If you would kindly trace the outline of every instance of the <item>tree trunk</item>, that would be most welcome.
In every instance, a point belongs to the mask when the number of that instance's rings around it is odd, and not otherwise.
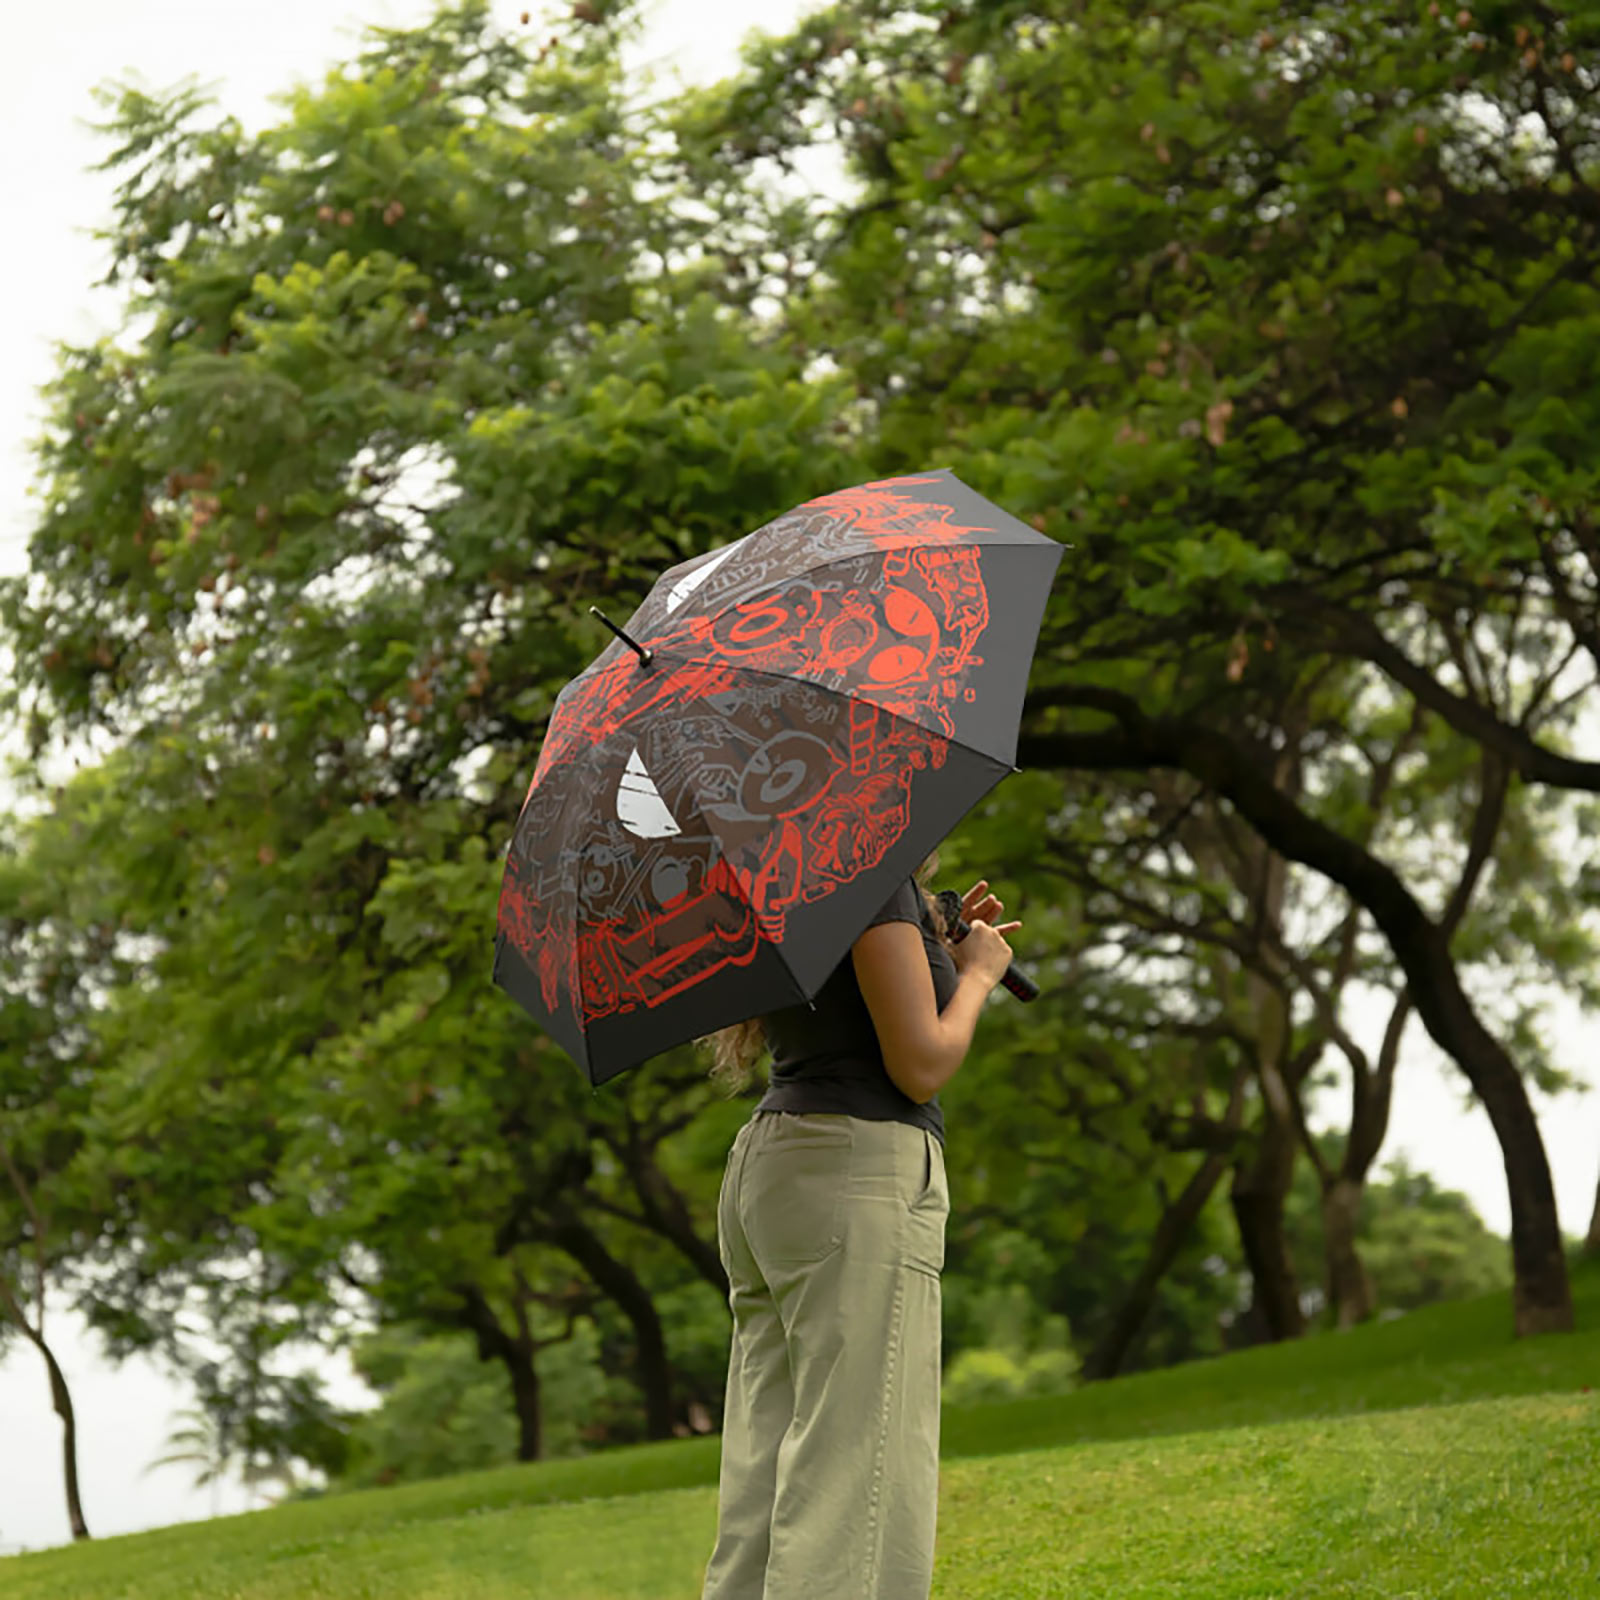
[[[479,1360],[500,1360],[505,1366],[510,1379],[518,1424],[518,1461],[530,1462],[542,1460],[542,1418],[541,1387],[536,1365],[536,1347],[530,1338],[509,1333],[495,1314],[482,1290],[475,1284],[457,1284],[457,1290],[464,1304],[456,1319],[475,1334]]]
[[[1254,1289],[1249,1316],[1266,1339],[1277,1341],[1301,1337],[1305,1328],[1296,1277],[1283,1224],[1283,1206],[1296,1148],[1293,1131],[1270,1117],[1263,1125],[1257,1155],[1247,1166],[1236,1169],[1230,1199]]]
[[[1263,1116],[1256,1144],[1236,1167],[1230,1197],[1245,1258],[1252,1277],[1252,1300],[1247,1319],[1259,1338],[1275,1341],[1301,1337],[1305,1328],[1297,1278],[1284,1227],[1284,1203],[1293,1179],[1298,1124],[1290,1098],[1292,1092],[1279,1065],[1287,1043],[1288,1017],[1281,994],[1269,995],[1255,973],[1247,978],[1247,992],[1258,998],[1261,1023],[1257,1039],[1256,1081],[1261,1089]]]
[[[1446,932],[1432,922],[1393,870],[1356,841],[1311,817],[1275,786],[1267,762],[1243,742],[1195,722],[1149,720],[1127,696],[1096,688],[1082,690],[1079,698],[1118,721],[1115,733],[1040,733],[1019,738],[1017,760],[1024,765],[1074,769],[1142,771],[1152,766],[1179,766],[1228,799],[1274,849],[1340,883],[1372,914],[1403,970],[1417,1012],[1434,1041],[1456,1062],[1485,1106],[1501,1148],[1507,1179],[1512,1228],[1514,1334],[1520,1336],[1574,1329],[1572,1298],[1549,1164],[1523,1080],[1506,1051],[1483,1026],[1461,986]]]
[[[1294,1099],[1300,1087],[1289,1064],[1290,1020],[1286,996],[1251,969],[1245,976],[1245,991],[1255,1023],[1255,1079],[1261,1091],[1263,1117],[1258,1139],[1236,1168],[1230,1198],[1253,1285],[1250,1318],[1260,1333],[1273,1342],[1302,1336],[1305,1327],[1297,1279],[1284,1226],[1284,1204],[1291,1185],[1298,1148],[1298,1121]],[[1278,894],[1263,896],[1263,909],[1277,926]],[[1282,878],[1281,857],[1272,862],[1274,874]]]
[[[610,1254],[599,1237],[572,1213],[553,1221],[547,1232],[548,1240],[571,1256],[618,1306],[634,1327],[638,1379],[645,1403],[647,1439],[672,1438],[671,1376],[662,1327],[648,1289],[626,1264]]]
[[[82,1507],[76,1455],[76,1429],[75,1414],[65,1376],[44,1337],[46,1283],[45,1224],[30,1187],[20,1172],[6,1144],[0,1142],[0,1155],[13,1188],[32,1222],[38,1257],[36,1292],[36,1326],[29,1321],[8,1277],[0,1271],[0,1313],[15,1325],[39,1351],[46,1363],[51,1388],[53,1408],[62,1420],[65,1493],[71,1531],[74,1541],[90,1539]]]
[[[1369,1320],[1376,1311],[1376,1290],[1355,1241],[1360,1205],[1370,1168],[1386,1138],[1401,1039],[1411,1010],[1410,993],[1403,989],[1391,1011],[1375,1070],[1351,1040],[1342,1040],[1352,1075],[1350,1124],[1341,1163],[1331,1176],[1323,1169],[1321,1201],[1327,1270],[1326,1295],[1336,1328],[1343,1330]]]
[[[54,1355],[42,1339],[36,1339],[35,1343],[46,1361],[49,1373],[54,1408],[62,1420],[64,1475],[70,1527],[74,1541],[90,1538],[82,1508],[76,1456],[76,1433],[75,1414],[65,1377]]]
[[[1082,1376],[1087,1383],[1112,1378],[1120,1369],[1153,1304],[1155,1292],[1228,1165],[1227,1155],[1219,1151],[1208,1154],[1175,1201],[1166,1209],[1156,1229],[1142,1267],[1124,1295],[1110,1323],[1085,1360]]]
[[[1327,1273],[1326,1296],[1338,1328],[1344,1330],[1371,1319],[1376,1309],[1374,1284],[1355,1243],[1357,1218],[1364,1184],[1341,1171],[1322,1192],[1322,1212]]]
[[[541,1385],[532,1350],[521,1347],[521,1341],[516,1341],[519,1347],[504,1359],[511,1381],[515,1408],[518,1420],[518,1446],[517,1459],[523,1463],[542,1460],[542,1398]]]
[[[1322,1164],[1307,1130],[1301,1128],[1307,1151],[1318,1166],[1324,1227],[1327,1299],[1335,1327],[1342,1331],[1370,1319],[1376,1309],[1375,1287],[1354,1241],[1360,1204],[1370,1167],[1386,1138],[1400,1045],[1412,1007],[1409,989],[1402,988],[1391,1009],[1375,1070],[1355,1042],[1341,1032],[1338,1038],[1352,1072],[1351,1115],[1343,1156],[1335,1173]],[[1503,816],[1509,778],[1509,768],[1487,751],[1483,759],[1480,800],[1474,817],[1468,855],[1438,927],[1447,945],[1464,917],[1493,850]],[[1401,745],[1395,746],[1382,780],[1386,787]],[[1413,731],[1421,714],[1419,706],[1413,712]]]
[[[1519,1336],[1575,1329],[1570,1285],[1548,1159],[1523,1082],[1497,1043],[1472,1018],[1473,1030],[1482,1037],[1468,1046],[1476,1073],[1469,1071],[1501,1144],[1511,1210],[1515,1329]],[[1459,1004],[1470,1015],[1464,997]]]
[[[1597,1181],[1596,1196],[1592,1215],[1583,1249],[1586,1255],[1600,1255],[1600,1181]]]

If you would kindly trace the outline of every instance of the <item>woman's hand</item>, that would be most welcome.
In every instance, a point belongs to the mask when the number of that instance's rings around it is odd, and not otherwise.
[[[988,880],[980,880],[962,896],[962,907],[961,914],[964,920],[970,924],[980,919],[992,925],[997,922],[1003,908],[1001,900],[988,891]]]
[[[961,916],[969,924],[969,933],[952,950],[952,958],[960,974],[975,970],[992,988],[998,983],[1011,963],[1014,953],[1003,936],[1021,926],[1020,920],[998,925],[997,919],[1004,906],[997,896],[988,891],[988,880],[980,880],[962,896]]]
[[[1003,935],[1021,926],[1020,919],[995,927],[980,919],[969,924],[969,933],[951,950],[951,957],[959,973],[976,972],[991,989],[1000,981],[1012,961],[1014,953]]]

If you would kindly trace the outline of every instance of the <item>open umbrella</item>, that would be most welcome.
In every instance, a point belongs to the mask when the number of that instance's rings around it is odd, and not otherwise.
[[[596,1085],[674,1045],[751,1016],[810,1000],[891,891],[1013,766],[1021,705],[1044,607],[1063,550],[942,470],[865,484],[813,499],[738,540],[667,570],[631,618],[612,643],[559,694],[508,853],[498,909],[494,979],[552,1035]]]

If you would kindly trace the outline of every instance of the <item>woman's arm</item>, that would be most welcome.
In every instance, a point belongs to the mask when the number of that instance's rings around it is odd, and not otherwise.
[[[960,974],[957,989],[942,1013],[938,1010],[931,972],[919,929],[908,922],[885,922],[866,929],[851,947],[855,973],[877,1033],[889,1077],[903,1093],[919,1104],[929,1101],[960,1068],[969,1049],[983,1003],[1011,960],[1012,952],[999,930],[980,920],[954,952]],[[1005,924],[1008,931],[1021,923]]]

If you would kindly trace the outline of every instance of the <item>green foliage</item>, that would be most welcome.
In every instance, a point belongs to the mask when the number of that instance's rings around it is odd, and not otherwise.
[[[340,1489],[409,1482],[516,1460],[516,1420],[510,1404],[509,1379],[504,1367],[479,1361],[469,1342],[458,1336],[421,1336],[395,1327],[358,1341],[351,1353],[353,1368],[381,1396],[379,1406],[358,1416],[350,1431],[350,1467],[333,1487]]]
[[[968,1315],[983,1326],[987,1341],[982,1347],[962,1349],[946,1366],[941,1387],[944,1405],[964,1407],[1040,1395],[1065,1393],[1075,1386],[1080,1363],[1072,1347],[1065,1317],[1041,1315],[1028,1289],[1019,1283],[988,1288],[969,1306]]]
[[[103,1238],[91,1317],[117,1352],[175,1344],[171,1314],[191,1286],[242,1317],[249,1298],[230,1289],[239,1260],[271,1256],[255,1315],[287,1303],[303,1337],[340,1338],[339,1297],[359,1285],[387,1316],[459,1319],[467,1285],[509,1326],[524,1295],[551,1294],[571,1269],[528,1238],[617,1106],[588,1104],[567,1063],[486,980],[501,857],[555,693],[596,647],[588,600],[625,614],[662,568],[845,479],[828,434],[836,385],[802,379],[800,362],[674,267],[695,229],[642,196],[651,162],[640,127],[625,122],[615,45],[626,16],[535,51],[472,4],[444,8],[428,26],[375,35],[353,66],[288,97],[280,123],[252,137],[189,90],[107,95],[118,200],[107,243],[143,330],[127,344],[64,352],[42,467],[49,485],[31,543],[34,583],[7,583],[0,607],[18,668],[4,695],[39,757],[93,728],[113,734],[115,753],[57,793],[33,848],[75,865],[71,921],[115,929],[131,981],[101,987],[85,1020],[97,1064],[72,1115]],[[624,1202],[633,1181],[625,1171],[597,1184]],[[613,1221],[608,1248],[639,1253]]]
[[[247,1488],[262,1496],[274,1484],[289,1498],[318,1489],[301,1478],[302,1465],[329,1477],[344,1472],[350,1448],[348,1418],[327,1403],[318,1378],[305,1374],[262,1382],[259,1369],[241,1386],[223,1369],[202,1366],[199,1375],[200,1402],[179,1413],[183,1423],[168,1434],[169,1451],[146,1465],[145,1472],[164,1465],[189,1464],[197,1487],[213,1486],[213,1497],[225,1478],[236,1473]]]
[[[1428,1174],[1415,1171],[1399,1158],[1389,1162],[1386,1175],[1366,1188],[1358,1234],[1364,1260],[1374,1279],[1380,1305],[1406,1311],[1437,1302],[1472,1298],[1509,1285],[1510,1273],[1503,1241],[1489,1231],[1463,1194],[1440,1188]]]
[[[1183,730],[1195,751],[1215,737],[1274,798],[1358,841],[1436,918],[1449,917],[1457,883],[1473,891],[1458,950],[1477,1015],[1453,1018],[1457,1038],[1482,1020],[1504,1046],[1501,1093],[1519,1099],[1516,1071],[1553,1083],[1529,979],[1569,951],[1578,994],[1592,985],[1593,947],[1552,832],[1572,826],[1571,805],[1531,806],[1515,783],[1501,819],[1488,807],[1490,752],[1529,775],[1572,727],[1579,696],[1555,689],[1565,663],[1595,664],[1595,594],[1587,546],[1597,492],[1591,352],[1600,318],[1591,251],[1594,112],[1577,90],[1592,70],[1593,31],[1579,9],[1525,19],[1434,10],[1409,22],[1342,11],[1290,18],[1273,5],[891,7],[864,0],[813,14],[787,39],[751,47],[748,73],[689,102],[678,125],[690,160],[743,163],[834,134],[858,189],[813,221],[813,271],[784,308],[791,325],[851,374],[873,419],[864,444],[876,473],[915,469],[935,450],[981,489],[1073,546],[1047,610],[1035,675],[1032,749],[1138,771],[1141,741],[1105,733],[1109,688],[1127,697],[1113,713],[1124,736],[1142,714]],[[1398,776],[1386,812],[1373,799],[1385,758],[1362,713],[1421,721],[1428,767]],[[1193,982],[1195,961],[1168,1015],[1198,993],[1205,1025],[1265,1037],[1238,1002],[1268,974]],[[1170,943],[1192,931],[1259,945],[1264,908],[1225,928],[1172,922],[1174,888],[1206,890],[1149,855],[1135,869],[1161,881]],[[1323,886],[1301,880],[1292,908],[1318,914],[1297,957],[1328,973],[1346,906],[1315,907]],[[1473,808],[1504,829],[1486,885],[1465,847]],[[1405,972],[1429,1030],[1442,1039],[1440,983],[1422,992],[1415,954]],[[1357,923],[1358,963],[1398,988],[1389,956]],[[750,217],[728,206],[715,238],[738,238]],[[1547,1209],[1537,1223],[1542,1252],[1559,1243]],[[1128,921],[1100,918],[1125,946]],[[1129,889],[1124,861],[1108,893]]]

